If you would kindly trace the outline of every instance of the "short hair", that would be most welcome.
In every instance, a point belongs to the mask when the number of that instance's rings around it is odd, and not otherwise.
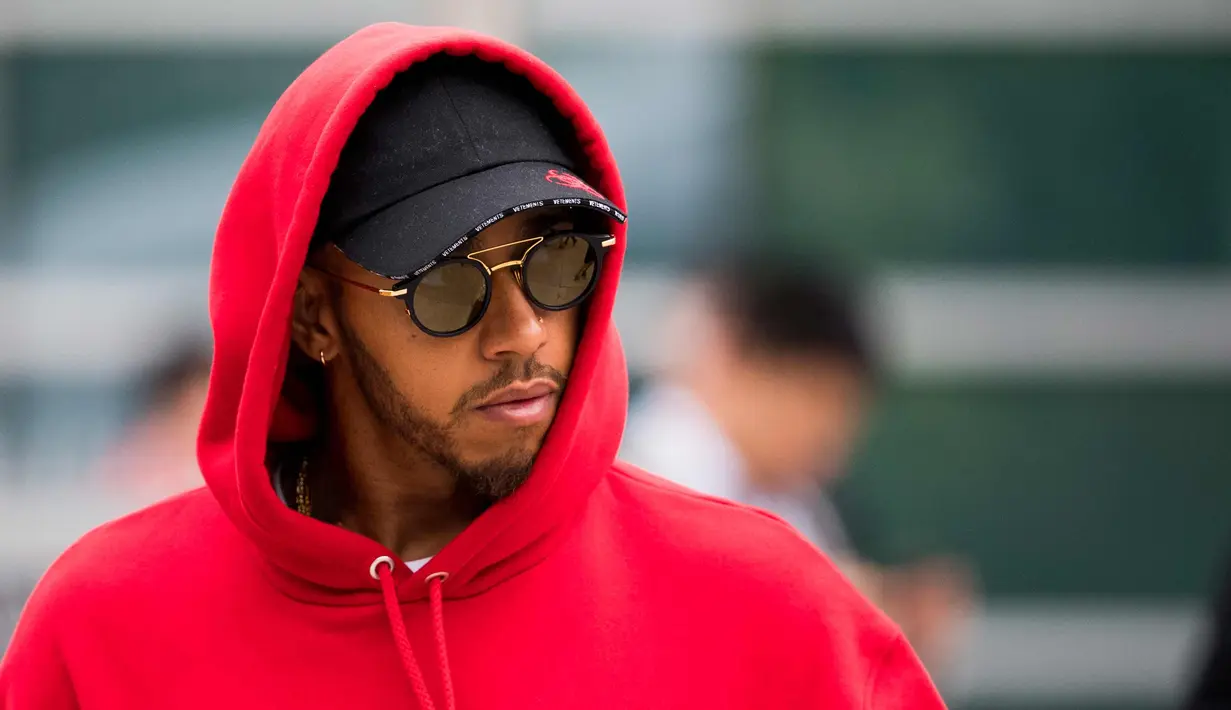
[[[781,255],[729,254],[702,272],[703,281],[712,288],[714,303],[719,315],[730,323],[746,346],[757,351],[782,355],[835,357],[852,366],[863,377],[874,380],[878,370],[873,351],[857,313],[853,289],[835,270],[814,260],[800,260]]]
[[[172,401],[190,384],[209,376],[211,369],[211,348],[204,343],[194,340],[179,343],[148,372],[143,392],[145,404],[148,408],[158,407]]]

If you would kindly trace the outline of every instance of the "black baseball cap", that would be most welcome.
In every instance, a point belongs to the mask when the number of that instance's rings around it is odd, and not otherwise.
[[[577,176],[575,156],[580,153],[572,127],[526,79],[478,58],[439,56],[426,61],[395,77],[375,98],[348,139],[322,205],[314,242],[333,242],[350,260],[375,273],[395,280],[420,273],[499,220],[526,209],[553,205],[591,209],[622,223],[627,217],[617,206]]]

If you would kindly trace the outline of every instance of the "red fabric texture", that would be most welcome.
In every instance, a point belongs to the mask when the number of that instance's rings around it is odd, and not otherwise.
[[[199,441],[199,461],[208,485],[103,526],[76,543],[48,571],[29,602],[0,668],[0,708],[7,710],[150,708],[756,708],[941,708],[932,684],[895,627],[861,598],[825,557],[782,522],[762,512],[687,491],[615,460],[627,406],[627,370],[611,314],[624,253],[623,227],[589,306],[587,325],[557,417],[528,481],[517,493],[484,513],[420,571],[373,561],[393,554],[372,540],[300,515],[278,501],[264,464],[267,440],[300,437],[313,426],[313,417],[279,400],[289,343],[291,300],[328,181],[348,135],[377,92],[399,72],[434,53],[473,54],[524,75],[572,121],[589,162],[586,179],[622,207],[625,195],[611,154],[595,118],[561,77],[531,54],[491,38],[455,29],[383,24],[363,29],[326,53],[300,76],[273,108],[236,180],[218,231],[209,289],[216,358]]]

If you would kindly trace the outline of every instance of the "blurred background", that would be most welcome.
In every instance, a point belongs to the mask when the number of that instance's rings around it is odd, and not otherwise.
[[[659,314],[679,293],[679,273],[732,244],[846,268],[884,369],[868,430],[832,496],[859,557],[886,568],[943,553],[963,561],[977,600],[940,682],[953,708],[1140,710],[1174,707],[1195,669],[1210,597],[1231,544],[1231,4],[1224,0],[833,0],[809,3],[792,0],[449,0],[247,0],[5,0],[0,6],[0,417],[0,649],[32,584],[58,552],[91,526],[196,480],[191,445],[209,353],[205,282],[214,228],[233,178],[268,109],[291,80],[325,48],[371,20],[463,25],[495,34],[537,52],[574,84],[607,131],[627,185],[631,222],[628,271],[617,311],[637,395],[655,371]]]

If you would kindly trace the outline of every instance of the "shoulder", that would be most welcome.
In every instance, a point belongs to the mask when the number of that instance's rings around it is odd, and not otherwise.
[[[624,545],[622,556],[642,597],[657,596],[664,609],[641,608],[642,615],[661,613],[674,629],[686,629],[704,639],[714,653],[738,655],[743,665],[791,697],[790,706],[944,708],[927,674],[895,625],[860,594],[828,557],[782,520],[765,511],[689,490],[619,461],[608,478],[610,500],[607,518],[619,528],[606,531],[605,545]]]
[[[778,608],[788,608],[829,625],[839,616],[855,626],[866,627],[885,637],[896,635],[896,628],[859,593],[832,561],[784,520],[766,511],[725,499],[698,493],[618,460],[610,477],[611,492],[622,518],[634,520],[655,541],[653,557],[706,579],[721,576],[725,590],[772,602]]]
[[[642,608],[642,615],[664,614],[676,628],[707,636],[719,619],[720,634],[707,641],[710,647],[745,656],[786,688],[823,688],[824,698],[846,698],[852,703],[899,694],[909,698],[931,698],[930,682],[894,624],[861,595],[827,556],[777,516],[748,506],[692,491],[619,461],[609,477],[608,522],[616,528],[604,530],[604,546],[617,549],[639,594],[659,598],[667,609]],[[941,707],[930,700],[926,703],[885,704],[875,699],[873,707]]]
[[[614,495],[620,501],[636,505],[666,525],[679,526],[675,532],[723,545],[733,542],[723,531],[735,529],[742,533],[782,543],[794,548],[799,542],[808,547],[808,543],[788,524],[769,512],[706,493],[651,473],[624,461],[615,461],[609,481]]]
[[[212,537],[226,534],[230,529],[220,508],[206,489],[200,488],[171,498],[104,524],[87,533],[62,553],[44,574],[27,604],[23,616],[46,612],[92,614],[118,600],[121,595],[139,595],[141,590],[159,587],[180,576],[177,571],[182,565],[193,564],[194,550],[209,549]]]
[[[134,635],[133,618],[153,619],[157,628],[159,613],[174,614],[178,592],[191,582],[180,566],[193,564],[193,547],[210,545],[210,540],[228,529],[218,524],[224,517],[210,493],[200,488],[97,527],[68,548],[46,571],[25,604],[0,667],[0,696],[21,707],[76,707],[73,669],[97,662],[98,654],[131,649],[124,641]]]
[[[87,533],[69,548],[53,566],[67,572],[75,570],[123,569],[144,559],[159,558],[201,545],[201,535],[209,535],[225,517],[210,492],[202,487],[172,497],[106,523]]]
[[[717,548],[734,553],[745,551],[756,557],[764,556],[764,544],[772,545],[777,559],[783,556],[800,561],[824,561],[824,556],[785,521],[769,512],[725,498],[708,494],[666,479],[623,461],[616,461],[609,478],[613,495],[619,503],[636,506],[647,514],[646,520],[669,529],[675,539],[687,542],[690,549],[704,549]]]

